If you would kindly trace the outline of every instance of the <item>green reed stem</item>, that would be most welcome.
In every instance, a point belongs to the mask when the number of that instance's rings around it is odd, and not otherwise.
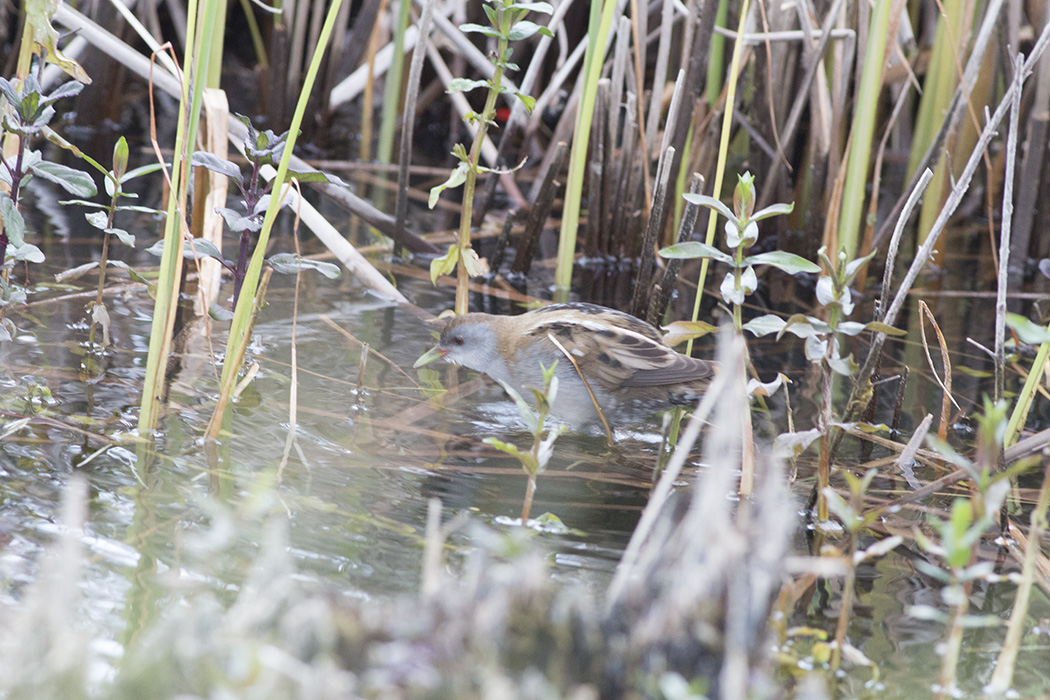
[[[386,78],[376,158],[379,163],[392,163],[395,137],[397,126],[401,118],[399,107],[401,97],[405,59],[404,54],[404,37],[409,25],[410,18],[411,0],[401,0],[397,24],[394,36],[394,51]],[[374,190],[375,207],[384,210],[387,199],[387,188],[377,186]]]
[[[871,19],[862,75],[851,132],[852,136],[843,191],[838,230],[838,250],[844,249],[851,259],[861,254],[857,249],[862,216],[865,210],[865,195],[868,182],[868,171],[877,114],[879,105],[878,96],[881,88],[884,59],[886,52],[890,12],[892,0],[877,0]]]
[[[598,2],[592,2],[588,42],[584,67],[584,81],[570,157],[569,174],[566,186],[555,275],[555,299],[560,300],[567,296],[571,282],[578,230],[587,152],[599,80],[606,46],[616,5],[615,0],[605,0],[601,7],[600,22],[597,18]]]
[[[188,9],[186,48],[173,161],[167,205],[163,252],[160,265],[138,426],[140,433],[151,433],[156,427],[164,381],[164,370],[170,350],[182,270],[182,242],[188,186],[189,164],[198,127],[205,81],[192,78],[207,73],[211,53],[200,48],[211,45],[220,0],[205,0],[198,24],[199,1],[190,2]],[[191,81],[194,87],[192,98],[188,91]],[[198,37],[198,26],[203,30]]]

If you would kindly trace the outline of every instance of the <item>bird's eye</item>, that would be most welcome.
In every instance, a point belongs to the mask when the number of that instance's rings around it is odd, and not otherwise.
[[[460,346],[464,345],[465,341],[463,337],[461,336],[454,336],[452,340],[455,345]]]

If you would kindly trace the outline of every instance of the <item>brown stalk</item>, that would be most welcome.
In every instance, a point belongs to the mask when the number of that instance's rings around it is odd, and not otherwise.
[[[920,299],[919,306],[920,336],[929,366],[937,383],[941,387],[943,392],[940,418],[938,428],[938,437],[942,440],[947,439],[947,431],[950,418],[950,406],[954,404],[958,410],[959,407],[952,396],[951,364],[946,342],[934,316],[925,302]],[[943,381],[938,375],[930,353],[926,335],[924,318],[928,318],[937,337],[944,369],[944,377]]]
[[[641,256],[635,281],[633,297],[629,308],[631,314],[641,318],[645,313],[648,298],[651,293],[651,283],[656,259],[655,252],[664,212],[670,174],[670,166],[674,156],[674,148],[668,148],[659,164],[653,196],[653,200],[647,225],[641,248]]]
[[[567,358],[574,368],[582,381],[590,397],[598,415],[605,429],[608,446],[612,446],[614,443],[611,429],[602,409],[587,379],[580,369],[575,359],[557,339],[549,332],[548,337],[551,341],[562,353]],[[534,483],[532,489],[536,489]]]
[[[552,208],[559,185],[557,178],[561,175],[568,152],[567,142],[561,141],[555,147],[550,169],[541,185],[534,204],[529,210],[522,235],[510,269],[512,273],[527,275],[538,244],[538,240]]]

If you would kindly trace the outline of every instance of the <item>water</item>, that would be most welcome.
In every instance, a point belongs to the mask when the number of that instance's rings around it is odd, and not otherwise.
[[[139,288],[107,297],[113,342],[102,379],[87,383],[80,372],[87,332],[82,316],[92,276],[59,301],[49,301],[55,292],[37,294],[28,310],[14,319],[24,334],[4,346],[0,430],[12,430],[0,446],[0,605],[17,615],[60,533],[62,496],[74,473],[87,479],[89,513],[80,542],[87,556],[80,578],[76,625],[91,638],[91,678],[103,688],[126,649],[179,605],[206,591],[228,607],[262,557],[275,519],[287,524],[285,551],[291,554],[296,582],[346,599],[369,600],[416,594],[420,586],[428,498],[440,498],[448,517],[462,511],[504,533],[520,511],[526,481],[517,463],[481,442],[489,435],[527,445],[528,437],[500,388],[462,372],[409,370],[417,356],[433,342],[433,329],[408,310],[378,299],[347,278],[334,281],[306,273],[301,282],[296,317],[294,278],[273,276],[247,361],[259,362],[259,372],[233,409],[230,429],[212,449],[199,439],[214,406],[217,367],[204,335],[192,340],[174,376],[155,454],[148,460],[138,453],[133,436],[153,304]],[[541,536],[553,577],[601,594],[646,502],[658,435],[625,432],[612,451],[596,436],[568,435],[561,437],[550,472],[541,476],[532,514],[552,512],[571,530]],[[847,696],[911,697],[927,693],[935,677],[943,626],[911,619],[904,610],[914,604],[940,605],[937,583],[915,571],[911,551],[886,555],[859,572],[857,606],[848,639],[880,667],[882,689],[864,686],[872,674],[852,665],[839,690]],[[978,694],[1001,644],[1001,627],[968,635],[959,673],[967,693]],[[1045,664],[1050,638],[1044,632],[1026,637],[1017,684],[1032,693],[1050,690]],[[841,581],[819,585],[792,621],[834,632]],[[977,583],[973,607],[1005,619],[1009,614],[1013,585]],[[400,289],[436,312],[452,298],[422,282],[402,277]],[[465,528],[450,535],[452,567],[479,543]],[[289,448],[292,334],[298,367],[294,441]],[[802,463],[794,491],[800,508],[813,485],[812,466]],[[453,377],[468,391],[453,401],[430,403],[430,398]],[[916,508],[892,519],[892,527],[908,530],[925,522],[925,512]],[[1050,618],[1046,597],[1036,592],[1030,618]],[[790,648],[806,666],[804,646],[796,639]],[[800,520],[796,553],[808,552]],[[30,413],[35,419],[16,430],[13,421]],[[221,352],[223,336],[216,327],[213,349]],[[35,280],[54,269],[32,268]],[[363,343],[370,350],[362,372]]]

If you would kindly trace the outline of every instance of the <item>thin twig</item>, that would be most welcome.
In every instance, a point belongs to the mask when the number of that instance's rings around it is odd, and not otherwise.
[[[1006,153],[1005,172],[1003,178],[1004,187],[1001,214],[999,262],[997,285],[995,324],[995,379],[994,398],[997,402],[1003,397],[1005,376],[1005,332],[1006,298],[1010,278],[1009,269],[1013,212],[1013,197],[1021,95],[1020,91],[1015,91],[1012,98]],[[1021,70],[1021,56],[1016,56],[1014,67],[1015,73]]]
[[[548,333],[548,338],[562,353],[567,358],[574,368],[584,385],[592,401],[594,407],[605,429],[607,440],[607,444],[611,446],[614,442],[611,429],[600,404],[587,379],[575,359],[557,339],[553,334]]]

